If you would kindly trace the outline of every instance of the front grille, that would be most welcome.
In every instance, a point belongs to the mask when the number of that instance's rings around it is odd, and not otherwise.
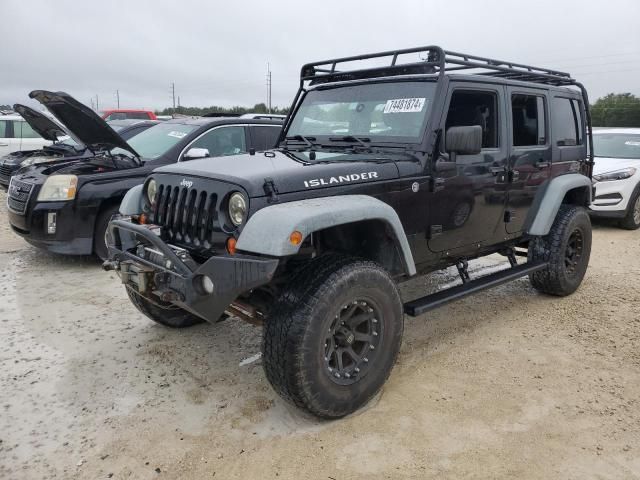
[[[0,164],[0,176],[5,177],[10,177],[13,169],[12,166],[4,164]]]
[[[163,227],[162,236],[167,241],[208,249],[212,247],[218,223],[217,201],[218,197],[216,193],[211,193],[193,188],[163,184],[157,186],[156,201],[150,219],[152,223]]]
[[[33,184],[23,182],[14,178],[11,181],[8,191],[7,202],[8,208],[16,213],[21,214],[25,213],[30,196],[33,189]]]

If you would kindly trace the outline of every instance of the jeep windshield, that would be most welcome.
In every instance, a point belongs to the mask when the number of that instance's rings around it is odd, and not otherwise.
[[[288,147],[295,142],[297,146],[334,146],[345,143],[358,147],[377,143],[390,144],[420,143],[433,101],[436,83],[427,81],[397,81],[333,87],[321,87],[306,94],[292,121],[286,135]]]
[[[148,160],[158,158],[198,127],[197,125],[192,125],[177,123],[163,123],[151,127],[128,140],[128,144],[143,158]],[[122,154],[131,156],[131,153],[121,148],[115,148],[110,152],[113,154]]]

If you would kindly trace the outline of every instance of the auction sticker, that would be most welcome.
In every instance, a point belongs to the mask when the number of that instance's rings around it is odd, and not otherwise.
[[[167,134],[167,135],[173,137],[180,139],[184,138],[187,134],[188,133],[177,131],[172,131]]]
[[[383,112],[384,114],[391,113],[413,113],[420,112],[423,110],[426,103],[426,98],[402,98],[400,99],[391,99],[386,102]]]

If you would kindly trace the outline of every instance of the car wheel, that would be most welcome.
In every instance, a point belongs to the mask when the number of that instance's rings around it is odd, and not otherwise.
[[[127,294],[134,306],[143,314],[155,322],[171,328],[186,328],[204,322],[203,319],[170,304],[162,302],[153,302],[145,298],[129,287],[126,287]]]
[[[93,251],[96,257],[103,261],[108,259],[108,251],[105,238],[107,228],[110,221],[119,211],[119,204],[117,205],[109,206],[100,212],[95,224],[93,244]]]
[[[274,389],[287,401],[317,416],[324,418],[339,418],[353,412],[370,400],[380,389],[388,377],[397,358],[403,331],[403,315],[402,304],[396,284],[382,267],[372,262],[339,255],[326,255],[313,260],[296,275],[281,294],[264,328],[263,347],[263,363],[266,375]]]
[[[629,230],[635,230],[640,228],[640,185],[634,192],[630,200],[629,205],[627,212],[625,216],[619,223],[620,227]]]
[[[562,205],[559,210],[549,233],[543,237],[537,237],[530,241],[528,259],[531,264],[541,261],[547,262],[547,267],[534,273],[529,276],[531,283],[535,289],[544,293],[559,296],[565,296],[575,292],[582,282],[588,266],[590,256],[592,240],[592,234],[590,218],[585,208],[571,205]]]

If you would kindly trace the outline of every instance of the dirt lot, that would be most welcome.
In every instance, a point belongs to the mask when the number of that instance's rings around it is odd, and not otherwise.
[[[595,228],[593,260],[582,288],[571,298],[555,299],[536,294],[525,279],[406,322],[404,343],[398,364],[381,394],[364,410],[341,421],[321,422],[300,414],[277,398],[265,380],[259,359],[260,329],[233,319],[216,326],[203,325],[183,331],[171,331],[153,324],[134,310],[114,275],[102,272],[94,259],[68,259],[44,253],[24,243],[7,229],[4,208],[0,220],[0,479],[81,478],[281,479],[420,478],[640,478],[640,232],[628,232],[601,225]],[[451,274],[439,274],[402,287],[407,299],[440,282],[452,281]],[[491,260],[476,268],[491,268]]]

